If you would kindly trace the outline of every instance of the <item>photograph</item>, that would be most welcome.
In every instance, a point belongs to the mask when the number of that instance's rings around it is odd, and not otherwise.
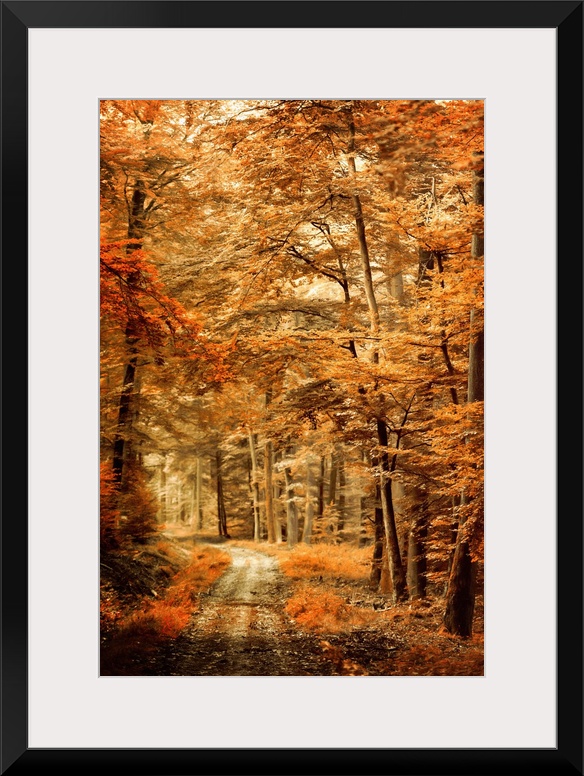
[[[78,774],[94,768],[136,776],[266,775],[395,776],[564,776],[583,774],[582,404],[582,0],[392,0],[333,3],[172,0],[0,0],[2,63],[1,135],[5,507],[2,518],[0,774]]]
[[[100,675],[310,676],[477,675],[483,674],[483,470],[484,342],[483,305],[484,109],[482,100],[158,100],[101,100],[100,105],[100,595]]]

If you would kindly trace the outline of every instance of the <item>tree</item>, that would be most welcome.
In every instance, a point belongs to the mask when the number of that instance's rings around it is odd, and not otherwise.
[[[181,364],[181,375],[193,375],[204,364],[214,372],[214,380],[220,380],[223,349],[216,349],[204,339],[197,316],[187,312],[177,299],[169,295],[156,264],[156,252],[152,248],[156,230],[167,222],[179,200],[164,195],[187,177],[192,164],[184,160],[184,152],[178,157],[173,153],[177,146],[176,137],[180,123],[175,109],[156,101],[103,101],[101,108],[101,212],[102,244],[100,253],[101,287],[102,383],[102,441],[111,444],[111,457],[115,483],[120,493],[131,491],[140,468],[139,435],[136,428],[140,387],[156,366],[168,374],[168,360]],[[117,374],[121,382],[119,392],[114,388]]]
[[[457,536],[448,585],[444,624],[449,632],[465,637],[471,637],[474,611],[476,564],[473,560],[471,537],[467,529],[468,512],[465,508],[473,497],[463,491]],[[484,330],[481,318],[481,312],[473,308],[470,313],[470,330],[468,384],[467,402],[479,407],[484,400]],[[484,206],[484,171],[482,164],[476,172],[473,193],[475,204]],[[471,254],[474,261],[482,263],[484,240],[482,231],[473,233]],[[474,512],[470,512],[476,534],[476,523],[482,520],[482,504],[479,504]],[[474,413],[473,434],[480,432],[482,423],[482,411],[480,416]]]

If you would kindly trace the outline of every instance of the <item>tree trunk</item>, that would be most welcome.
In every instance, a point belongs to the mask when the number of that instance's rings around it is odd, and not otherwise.
[[[328,506],[327,527],[328,531],[333,532],[335,527],[335,516],[337,512],[336,498],[338,469],[338,459],[336,451],[332,451],[331,458],[328,497]]]
[[[187,512],[187,522],[189,526],[193,526],[196,524],[195,515],[196,493],[196,475],[191,473],[188,478],[189,490],[189,500]]]
[[[294,484],[290,469],[286,466],[284,470],[285,477],[286,493],[287,532],[287,544],[292,547],[298,543],[298,519],[297,506],[294,500]]]
[[[474,613],[475,597],[475,569],[472,560],[468,543],[460,538],[461,532],[459,527],[459,534],[453,558],[452,568],[449,579],[446,606],[444,617],[444,625],[450,633],[466,638],[472,636],[472,625]]]
[[[392,494],[392,485],[388,454],[384,452],[380,455],[379,467],[381,480],[380,485],[380,491],[389,571],[391,580],[393,601],[396,603],[407,599],[407,584],[402,564],[395,518]],[[387,428],[385,422],[378,420],[377,425],[378,437],[380,445],[386,448],[388,444]]]
[[[389,289],[390,295],[398,301],[399,305],[404,305],[404,294],[403,275],[401,271],[396,274],[391,276],[389,283]]]
[[[282,540],[281,527],[277,518],[274,503],[273,461],[273,445],[270,440],[266,440],[264,448],[264,488],[265,508],[268,542],[272,543],[276,542],[281,544]],[[267,418],[268,408],[272,398],[272,392],[269,388],[264,395],[266,414]]]
[[[377,506],[381,501],[380,489],[378,485],[376,488],[376,504],[374,512],[374,543],[371,570],[369,580],[370,588],[374,590],[378,590],[381,582],[383,554],[385,536],[383,514],[381,506]]]
[[[383,544],[383,549],[381,567],[381,577],[379,587],[379,592],[385,596],[391,597],[393,590],[389,566],[386,541]]]
[[[251,482],[253,498],[254,528],[254,534],[253,532],[254,541],[259,542],[261,538],[260,513],[260,494],[258,478],[258,473],[256,452],[254,435],[250,428],[248,431],[248,438],[250,451],[251,467]]]
[[[135,381],[138,358],[136,346],[137,339],[130,335],[130,327],[126,331],[126,342],[129,347],[130,357],[125,367],[123,382],[118,411],[118,417],[113,449],[113,463],[114,481],[122,487],[124,483],[124,465],[129,456],[130,442],[130,435],[133,421]]]
[[[339,488],[337,531],[339,535],[343,532],[345,524],[346,504],[346,479],[344,459],[342,454],[340,454],[338,460],[338,466]]]
[[[317,514],[317,520],[321,519],[324,514],[324,498],[325,476],[325,470],[326,462],[324,457],[320,457],[320,464],[318,480]]]
[[[375,335],[379,330],[379,313],[374,289],[364,220],[361,201],[358,194],[352,194],[352,199],[355,222],[362,267],[365,292],[370,318],[370,330]],[[351,111],[349,123],[348,164],[352,177],[356,179],[355,150],[355,125]]]
[[[186,522],[186,516],[185,503],[183,489],[183,483],[181,478],[178,484],[177,508],[178,518],[178,522],[182,523]]]
[[[391,580],[393,600],[397,602],[407,598],[407,589],[404,571],[402,567],[393,507],[388,456],[385,452],[380,459],[380,488],[381,504],[389,570]],[[364,287],[370,319],[370,331],[375,339],[379,331],[379,312],[375,294],[361,202],[358,194],[353,194],[352,198],[356,228],[362,267]],[[355,128],[352,111],[350,112],[349,129],[348,162],[351,175],[355,180],[357,174],[354,156],[355,152]],[[387,447],[387,426],[379,417],[376,421],[379,442],[383,447]],[[372,353],[372,363],[379,363],[379,353],[376,346]]]
[[[484,328],[482,324],[477,328],[476,312],[471,310],[470,327],[469,362],[468,391],[467,402],[484,401]],[[476,172],[473,187],[473,197],[476,205],[484,205],[484,168],[482,164],[480,169]],[[474,261],[484,261],[484,233],[473,233],[471,247],[471,256]]]
[[[271,441],[266,441],[264,449],[264,474],[265,484],[264,488],[265,494],[265,508],[268,538],[268,542],[273,543],[276,541],[276,535],[273,493],[274,489],[272,469],[273,465],[273,451]]]
[[[473,563],[469,544],[465,537],[464,526],[466,519],[462,510],[459,523],[455,548],[448,583],[445,612],[443,622],[448,632],[466,638],[472,636],[472,624],[474,615],[476,570]],[[484,346],[482,329],[476,333],[472,329],[475,314],[471,314],[471,332],[469,348],[469,366],[467,399],[469,403],[484,400]],[[475,175],[473,190],[473,196],[476,204],[484,205],[484,168],[480,168]],[[471,253],[472,259],[480,261],[483,257],[484,237],[482,233],[472,235]],[[461,505],[468,503],[466,493],[461,495]]]
[[[407,582],[410,598],[425,598],[427,585],[426,580],[427,564],[425,543],[427,538],[428,526],[428,518],[427,503],[416,488],[416,503],[414,507],[414,514],[408,535],[407,556]]]
[[[203,525],[202,498],[202,462],[200,457],[197,457],[196,468],[196,488],[195,511],[198,531],[202,529]]]
[[[359,531],[358,546],[363,548],[367,543],[367,500],[366,496],[362,494],[359,500]]]
[[[313,477],[311,464],[310,460],[307,460],[306,469],[306,496],[305,517],[302,538],[303,543],[307,544],[311,543],[313,523],[314,513],[314,501],[312,492],[313,488]]]
[[[369,503],[370,499],[363,490],[359,500],[359,508],[360,512],[359,519],[359,533],[358,546],[361,547],[366,546],[368,542],[369,526],[370,520],[369,515],[370,507]],[[361,458],[362,462],[370,467],[370,461],[368,453],[363,449],[361,452]]]
[[[407,600],[407,585],[402,565],[393,509],[391,490],[391,479],[387,478],[382,469],[381,470],[383,483],[380,489],[388,565],[392,589],[393,602],[396,603]]]
[[[274,484],[274,498],[273,496],[274,504],[274,522],[276,538],[276,543],[282,543],[283,539],[283,533],[281,519],[281,500],[283,492],[281,481],[277,478]],[[281,451],[277,450],[274,455],[275,462],[279,463],[281,460]]]
[[[166,481],[165,462],[159,466],[159,488],[158,492],[159,504],[159,522],[164,523],[166,522],[167,511],[166,502],[167,497],[166,490]]]
[[[477,332],[476,312],[473,309],[470,314],[470,334],[469,357],[468,392],[468,402],[484,401],[484,331],[482,326]]]
[[[331,456],[331,463],[329,479],[329,489],[328,502],[329,506],[335,506],[336,500],[337,472],[338,474],[337,457],[334,451]]]
[[[227,520],[224,500],[222,474],[221,468],[222,464],[221,455],[221,451],[217,448],[216,455],[216,482],[217,504],[218,532],[220,536],[225,536],[226,538],[230,538],[227,530]]]
[[[124,473],[124,466],[130,455],[130,439],[134,416],[135,393],[137,388],[136,381],[136,372],[138,361],[137,337],[132,324],[128,322],[125,333],[125,339],[129,355],[128,361],[125,367],[119,406],[116,432],[113,449],[113,465],[114,480],[121,488],[125,488]],[[143,182],[139,180],[135,182],[130,209],[128,224],[128,239],[141,240],[144,234],[145,220],[145,213],[144,209],[146,197]],[[142,247],[140,241],[127,246],[125,253],[129,254]],[[129,285],[139,281],[139,277],[130,276],[128,280]]]
[[[173,503],[173,522],[177,523],[180,522],[180,485],[175,482],[173,488],[172,505]]]

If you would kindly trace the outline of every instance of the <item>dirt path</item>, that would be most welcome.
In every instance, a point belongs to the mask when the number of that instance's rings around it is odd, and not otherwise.
[[[202,596],[199,610],[181,636],[173,642],[157,667],[157,673],[169,676],[284,676],[331,675],[333,668],[332,664],[324,658],[319,638],[298,632],[290,623],[284,612],[287,586],[276,559],[253,550],[222,545],[222,551],[230,552],[232,565],[206,595]]]

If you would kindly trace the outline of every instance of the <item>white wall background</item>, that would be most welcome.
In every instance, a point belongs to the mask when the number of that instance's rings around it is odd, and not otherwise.
[[[555,29],[299,29],[29,29],[30,99],[30,560],[29,747],[244,747],[406,747],[556,747],[555,662],[555,366],[555,44]],[[486,98],[486,673],[484,677],[143,677],[98,677],[98,98],[306,97]],[[290,728],[303,731],[294,741],[287,736]]]

